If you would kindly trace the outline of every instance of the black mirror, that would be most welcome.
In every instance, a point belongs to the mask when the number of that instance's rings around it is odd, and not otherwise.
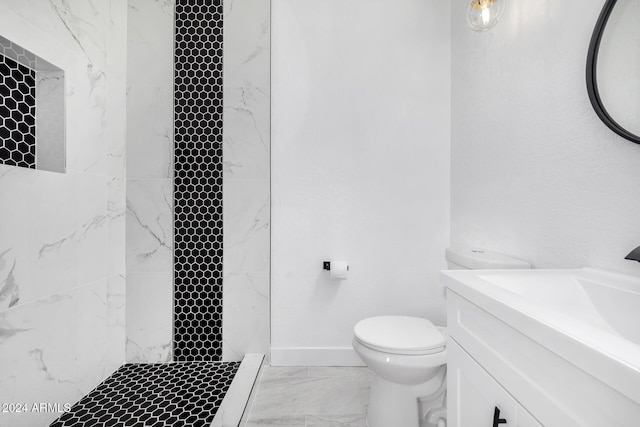
[[[588,52],[586,74],[588,95],[595,112],[606,125],[617,134],[633,142],[640,144],[640,97],[640,33],[640,2],[636,0],[607,0],[597,21],[591,40]]]

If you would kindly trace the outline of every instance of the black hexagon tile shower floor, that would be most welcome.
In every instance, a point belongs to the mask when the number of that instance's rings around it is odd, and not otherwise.
[[[192,427],[209,426],[238,369],[240,362],[178,362],[162,364],[125,364],[72,407],[70,411],[64,414],[51,424],[50,427],[78,426],[87,427],[137,426],[154,427],[158,426]]]

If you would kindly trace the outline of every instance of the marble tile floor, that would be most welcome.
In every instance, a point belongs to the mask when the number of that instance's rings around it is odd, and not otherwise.
[[[242,427],[366,427],[365,418],[372,375],[367,367],[264,367],[257,388],[246,422]]]

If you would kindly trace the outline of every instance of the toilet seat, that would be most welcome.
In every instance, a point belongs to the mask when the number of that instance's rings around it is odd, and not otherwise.
[[[380,316],[365,319],[357,323],[354,329],[354,338],[361,344],[370,349],[386,353],[402,355],[422,355],[433,354],[445,351],[445,336],[429,320],[415,317],[403,316]]]

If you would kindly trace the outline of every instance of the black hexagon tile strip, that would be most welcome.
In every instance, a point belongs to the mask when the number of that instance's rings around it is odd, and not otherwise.
[[[50,425],[50,427],[103,427],[126,426],[163,427],[194,427],[209,426],[238,369],[240,362],[182,362],[162,364],[126,364],[119,369]]]
[[[32,168],[36,168],[35,113],[36,108],[35,93],[36,89],[35,76],[35,71],[5,56],[0,53],[0,163],[10,165]]]
[[[223,243],[222,204],[222,170],[223,83],[222,79],[223,9],[221,0],[177,0],[175,8],[174,97],[174,137],[175,141],[174,174],[174,329],[173,355],[175,361],[220,360],[222,355],[222,247]]]

